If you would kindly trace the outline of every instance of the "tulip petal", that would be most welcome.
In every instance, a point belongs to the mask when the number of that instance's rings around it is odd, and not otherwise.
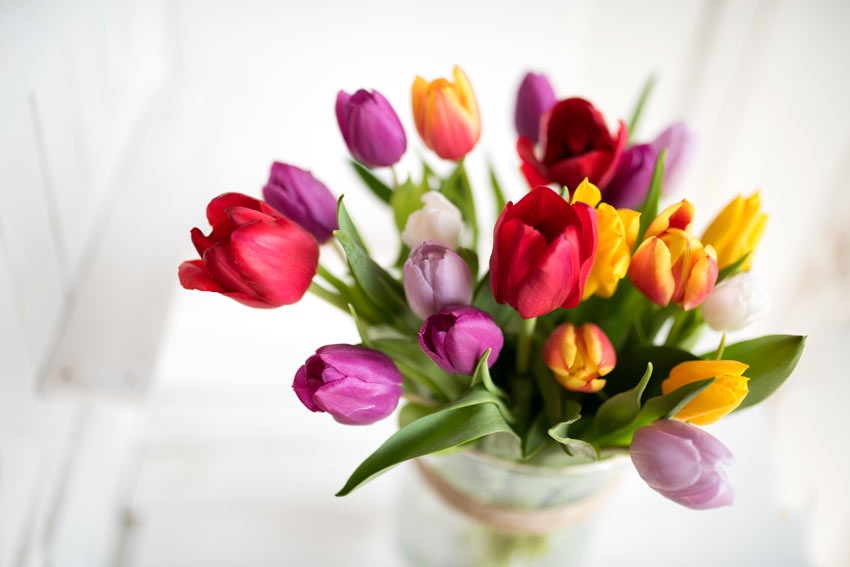
[[[660,306],[665,306],[669,304],[672,298],[675,287],[675,281],[671,272],[672,260],[670,251],[662,240],[655,236],[644,241],[635,253],[631,260],[628,275],[633,284],[649,299]]]
[[[641,477],[655,490],[667,492],[686,489],[698,481],[701,475],[700,454],[692,442],[653,427],[642,427],[635,432],[630,449],[630,456]]]
[[[389,415],[395,408],[402,390],[398,384],[389,384],[366,382],[356,378],[345,378],[322,385],[313,395],[313,400],[319,408],[331,414],[337,422],[349,425],[363,425],[370,424]]]
[[[182,263],[178,272],[180,283],[185,289],[192,290],[215,292],[219,293],[235,300],[245,305],[256,308],[274,308],[278,305],[273,305],[266,302],[252,294],[226,291],[215,279],[206,268],[201,260],[193,260]]]
[[[306,365],[302,365],[296,373],[292,387],[298,398],[310,411],[317,412],[323,411],[313,400],[313,395],[314,391],[308,386]]]
[[[403,379],[391,359],[382,352],[372,349],[344,344],[334,344],[321,347],[316,352],[324,364],[338,372],[341,377],[356,376],[360,379],[370,383],[380,383],[389,385],[402,383]],[[325,382],[329,381],[325,376]]]

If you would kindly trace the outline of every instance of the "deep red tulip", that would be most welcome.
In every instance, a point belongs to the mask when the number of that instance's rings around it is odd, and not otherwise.
[[[191,230],[192,241],[202,259],[182,263],[178,273],[181,285],[187,289],[218,292],[251,307],[271,308],[298,302],[307,290],[316,271],[319,253],[317,241],[309,232],[280,214],[266,203],[240,193],[225,193],[213,199],[207,207],[207,217],[213,229],[206,237],[199,228]]]
[[[558,102],[543,116],[540,137],[540,154],[536,154],[534,141],[521,136],[516,144],[522,163],[522,171],[531,187],[553,183],[559,183],[572,191],[586,178],[603,190],[613,176],[628,139],[627,126],[620,120],[617,137],[611,135],[600,112],[589,102],[580,98],[570,98]]]
[[[502,211],[495,228],[493,251],[490,260],[490,285],[497,303],[507,303],[517,310],[524,319],[546,314],[559,307],[570,308],[578,305],[595,257],[597,242],[597,221],[595,209],[583,203],[570,204],[548,187],[537,187],[515,204],[509,202]]]

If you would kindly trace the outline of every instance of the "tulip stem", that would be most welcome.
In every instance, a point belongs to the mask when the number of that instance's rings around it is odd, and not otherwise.
[[[722,335],[720,344],[714,356],[714,360],[719,360],[722,358],[725,348],[726,339],[727,335],[726,330],[724,330]]]
[[[347,313],[349,313],[347,304],[341,296],[326,289],[314,282],[311,282],[309,289],[310,292]]]
[[[526,373],[529,367],[531,346],[537,319],[536,317],[527,319],[523,319],[520,329],[517,345],[516,368],[517,372],[521,375]]]
[[[390,166],[390,168],[392,179],[393,189],[398,189],[399,187],[399,182],[397,174],[395,168],[395,166]]]

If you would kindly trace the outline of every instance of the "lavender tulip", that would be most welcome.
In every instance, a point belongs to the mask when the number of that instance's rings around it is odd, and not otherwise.
[[[692,161],[698,146],[698,139],[695,132],[688,127],[686,123],[680,121],[672,124],[660,134],[651,144],[656,156],[664,149],[668,149],[665,159],[664,182],[664,189],[669,190],[674,190]]]
[[[403,379],[392,360],[381,352],[364,347],[341,344],[323,346],[301,366],[295,376],[292,387],[301,402],[310,410],[316,412],[328,412],[340,423],[352,425],[370,424],[386,417],[394,411],[402,392],[401,384]]]
[[[288,164],[273,162],[269,178],[263,189],[263,197],[266,202],[311,233],[320,244],[326,242],[337,228],[337,201],[325,185],[314,177],[310,172]]]
[[[377,91],[370,92],[362,89],[350,95],[341,90],[338,94],[336,104],[336,114],[340,130],[345,142],[354,158],[369,167],[388,166],[397,163],[406,150],[406,138],[404,130],[398,117],[389,102]]]
[[[418,336],[421,348],[440,368],[451,373],[471,375],[480,359],[488,349],[492,349],[488,359],[488,368],[492,366],[498,358],[504,342],[502,331],[489,314],[472,306],[450,306],[429,317],[424,321]]]
[[[471,303],[473,294],[473,278],[467,263],[451,248],[438,241],[425,241],[417,246],[410,254],[403,268],[403,284],[406,297],[412,312],[422,319],[440,311],[443,307],[451,305],[465,305]]]
[[[518,91],[515,112],[515,126],[519,136],[525,137],[537,142],[539,138],[541,117],[556,103],[556,97],[552,87],[545,75],[533,73],[527,73],[523,79]]]
[[[640,476],[652,488],[670,500],[693,509],[709,509],[733,504],[734,492],[726,477],[725,468],[733,462],[733,455],[720,441],[693,425],[673,420],[659,420],[648,426],[638,429],[635,433],[629,450],[632,461]]]

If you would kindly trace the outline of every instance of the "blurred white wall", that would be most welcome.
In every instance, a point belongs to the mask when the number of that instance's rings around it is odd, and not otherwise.
[[[174,274],[179,259],[192,257],[187,228],[204,225],[203,208],[210,197],[231,189],[257,195],[273,158],[311,169],[337,194],[346,193],[347,206],[381,259],[395,255],[392,221],[350,173],[332,109],[337,89],[378,88],[395,104],[412,148],[402,168],[416,171],[418,144],[408,106],[412,76],[442,77],[458,62],[472,79],[484,120],[483,140],[468,162],[474,184],[483,187],[485,157],[491,157],[514,198],[524,192],[513,147],[512,105],[517,83],[528,68],[548,72],[561,95],[590,98],[610,119],[627,118],[640,86],[651,71],[660,77],[637,136],[649,139],[673,119],[686,118],[702,135],[701,151],[681,193],[694,202],[702,226],[735,194],[760,188],[771,221],[755,262],[774,296],[774,312],[746,335],[762,332],[809,333],[809,348],[796,374],[768,406],[729,419],[716,432],[738,455],[739,506],[724,515],[681,513],[632,482],[610,522],[642,521],[646,531],[665,525],[682,541],[657,561],[672,565],[679,549],[697,549],[707,565],[737,558],[834,565],[850,559],[846,542],[848,493],[842,481],[848,464],[839,416],[848,392],[840,355],[850,333],[847,214],[848,210],[850,55],[850,3],[836,1],[766,0],[604,1],[371,3],[165,0],[8,0],[0,5],[0,244],[0,565],[225,564],[230,560],[269,564],[311,559],[328,565],[352,548],[371,565],[396,561],[380,540],[388,537],[391,474],[344,501],[330,497],[349,471],[393,429],[389,421],[367,430],[345,429],[302,410],[287,388],[293,370],[319,345],[355,339],[350,322],[309,297],[295,307],[255,312],[213,295],[180,291]],[[334,547],[313,549],[309,535],[335,517],[334,526],[360,525]],[[644,562],[637,534],[632,557],[601,553],[592,563]],[[701,533],[731,538],[732,552],[711,544]]]

